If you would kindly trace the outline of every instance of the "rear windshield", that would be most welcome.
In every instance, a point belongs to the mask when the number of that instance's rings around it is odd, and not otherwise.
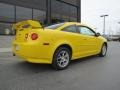
[[[56,29],[62,26],[64,23],[58,23],[60,24],[56,24],[45,27],[47,29]]]

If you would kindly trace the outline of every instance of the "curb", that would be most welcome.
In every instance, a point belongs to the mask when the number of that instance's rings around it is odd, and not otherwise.
[[[0,48],[0,52],[12,52],[12,48]]]

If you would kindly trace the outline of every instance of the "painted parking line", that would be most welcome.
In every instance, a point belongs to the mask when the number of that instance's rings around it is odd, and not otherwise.
[[[0,48],[0,52],[12,52],[12,48]]]

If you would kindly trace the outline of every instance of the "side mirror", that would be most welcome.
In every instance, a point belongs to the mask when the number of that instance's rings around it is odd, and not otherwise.
[[[101,35],[100,33],[96,33],[97,38],[98,36],[102,36]]]

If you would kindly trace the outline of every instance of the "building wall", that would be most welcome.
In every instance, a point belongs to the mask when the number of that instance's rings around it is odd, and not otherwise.
[[[0,0],[0,13],[1,11],[0,16],[0,34],[4,34],[9,32],[8,31],[12,32],[11,25],[12,24],[16,22],[24,20],[29,19],[37,20],[45,24],[50,23],[55,23],[59,21],[78,21],[78,10],[79,4],[77,2],[78,0]],[[47,4],[48,1],[50,5]],[[47,6],[52,6],[50,7]]]
[[[15,5],[20,6],[31,8],[40,9],[41,10],[45,10],[46,8],[46,0],[0,0],[0,2],[8,3],[11,4]]]
[[[60,0],[74,5],[78,5],[77,1],[79,0]]]

